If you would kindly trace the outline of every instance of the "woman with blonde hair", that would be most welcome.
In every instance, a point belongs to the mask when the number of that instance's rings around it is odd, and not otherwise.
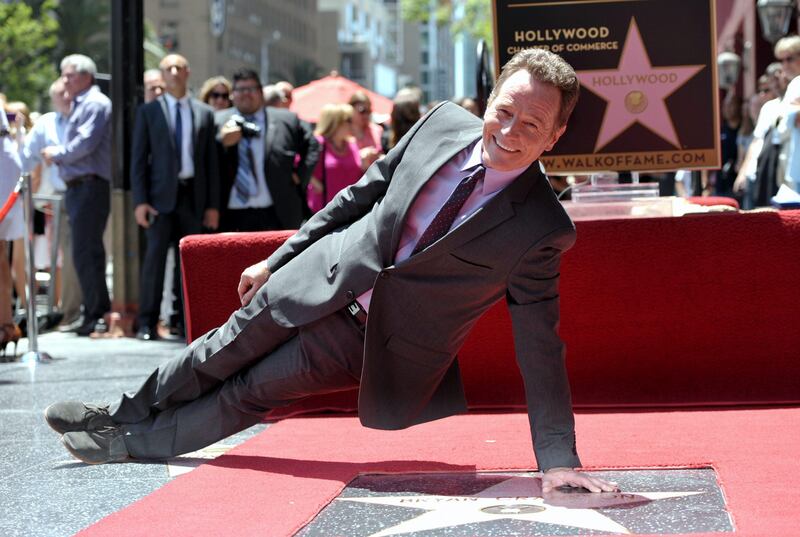
[[[359,90],[353,93],[350,98],[349,103],[354,108],[352,127],[355,140],[361,152],[361,156],[366,165],[369,165],[382,155],[382,147],[381,140],[383,132],[383,128],[372,121],[372,107],[371,102],[368,96],[365,92]]]
[[[210,106],[216,111],[222,110],[232,107],[232,102],[230,97],[232,92],[232,85],[230,81],[221,75],[207,79],[202,85],[198,95],[199,100]]]
[[[364,168],[358,147],[352,135],[353,107],[348,104],[328,104],[322,108],[320,118],[315,131],[315,136],[321,147],[321,156],[313,173],[307,191],[307,201],[312,212],[318,211],[326,204],[342,189],[356,182],[362,175]]]

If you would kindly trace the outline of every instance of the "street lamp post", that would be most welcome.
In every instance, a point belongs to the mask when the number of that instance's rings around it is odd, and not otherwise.
[[[795,0],[758,0],[757,5],[757,9],[761,25],[763,35],[769,42],[774,43],[788,33],[789,27],[794,10]]]
[[[260,72],[261,84],[269,84],[269,46],[274,43],[280,40],[281,34],[279,30],[274,30],[271,35],[266,35],[262,37],[261,50]]]

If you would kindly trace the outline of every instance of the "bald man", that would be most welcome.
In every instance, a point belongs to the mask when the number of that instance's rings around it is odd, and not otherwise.
[[[188,95],[187,90],[190,68],[185,57],[171,53],[160,62],[160,69],[166,93],[139,108],[134,131],[132,152],[131,181],[136,222],[145,230],[146,246],[141,275],[137,338],[144,340],[158,339],[156,328],[158,322],[168,248],[186,235],[200,233],[205,229],[214,230],[218,227],[220,195],[213,109]],[[178,297],[176,311],[182,316],[182,300]],[[180,278],[180,266],[176,262],[175,281]],[[180,317],[176,323],[182,324]]]

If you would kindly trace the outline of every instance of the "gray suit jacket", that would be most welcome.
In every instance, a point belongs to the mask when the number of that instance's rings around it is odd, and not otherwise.
[[[154,101],[140,106],[137,112],[132,144],[131,185],[134,206],[147,202],[162,214],[170,213],[175,209],[178,184],[178,170],[175,144],[168,119],[169,115],[166,99],[162,96]],[[220,209],[220,189],[218,159],[215,142],[216,135],[212,108],[195,99],[189,99],[192,113],[193,153],[195,175],[193,187],[195,216],[202,220],[203,212],[209,208]]]
[[[536,162],[467,221],[421,253],[395,265],[394,259],[406,213],[423,184],[446,162],[481,136],[482,122],[452,103],[444,103],[420,120],[389,154],[370,168],[358,183],[340,192],[329,205],[315,215],[267,260],[272,274],[266,285],[272,317],[282,326],[302,326],[342,308],[366,290],[373,288],[366,333],[364,362],[359,395],[359,417],[365,426],[394,430],[467,410],[456,357],[471,328],[485,311],[505,296],[511,313],[519,367],[524,379],[534,446],[540,469],[580,465],[575,448],[574,423],[564,359],[564,346],[557,334],[559,316],[558,283],[560,255],[574,243],[574,228]]]

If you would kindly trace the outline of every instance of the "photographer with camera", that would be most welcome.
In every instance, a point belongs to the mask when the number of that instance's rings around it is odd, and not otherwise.
[[[298,185],[305,189],[319,156],[319,146],[313,135],[303,128],[298,117],[291,111],[264,106],[261,82],[257,74],[250,69],[242,69],[233,74],[233,108],[217,112],[215,119],[219,130],[217,138],[220,147],[221,189],[222,208],[220,226],[221,231],[255,231],[298,228],[302,223],[305,203]]]

